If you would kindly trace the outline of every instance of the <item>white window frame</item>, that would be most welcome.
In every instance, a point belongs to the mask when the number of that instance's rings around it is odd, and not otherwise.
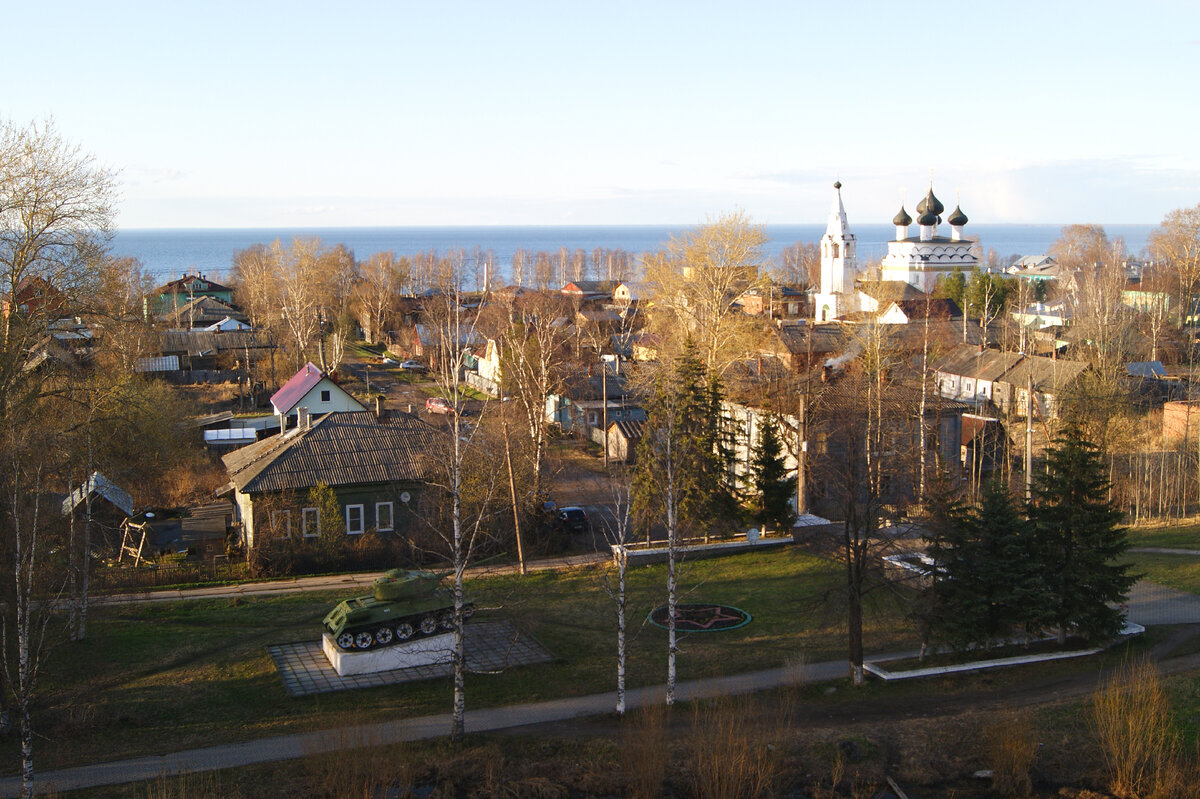
[[[356,535],[364,533],[365,516],[364,505],[358,504],[345,506],[346,535]],[[357,511],[358,521],[357,529],[351,529],[351,515],[352,511]]]
[[[313,507],[307,507],[301,509],[301,522],[302,534],[304,538],[315,538],[319,535],[320,515],[319,508]],[[313,520],[311,526],[309,525],[310,513]]]
[[[378,502],[375,506],[375,513],[376,529],[381,532],[385,532],[394,530],[394,509],[393,502]],[[380,520],[381,510],[386,508],[387,522],[386,528]]]

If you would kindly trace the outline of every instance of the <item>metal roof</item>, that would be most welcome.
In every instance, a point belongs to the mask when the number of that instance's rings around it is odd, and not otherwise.
[[[642,437],[645,425],[645,421],[629,419],[624,419],[611,422],[609,426],[609,432],[615,427],[620,435],[621,435],[628,441],[632,441]]]
[[[308,362],[296,373],[277,391],[270,397],[270,402],[279,413],[288,413],[310,391],[326,377],[312,362]]]
[[[138,373],[176,371],[180,369],[179,360],[177,355],[155,357],[141,358],[135,360],[134,371]]]
[[[75,488],[67,498],[63,500],[61,509],[64,516],[70,515],[77,506],[84,502],[87,496],[93,493],[105,499],[128,516],[133,514],[133,500],[129,494],[115,485],[96,470],[84,484]]]

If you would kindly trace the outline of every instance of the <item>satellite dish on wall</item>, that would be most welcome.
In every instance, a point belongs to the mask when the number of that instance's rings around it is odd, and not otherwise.
[[[406,504],[410,502],[411,496],[409,492],[402,492],[400,495],[400,501]]]

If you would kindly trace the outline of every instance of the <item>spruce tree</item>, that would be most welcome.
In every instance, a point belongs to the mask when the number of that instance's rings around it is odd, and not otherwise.
[[[752,502],[754,520],[764,529],[770,526],[779,529],[787,529],[795,522],[795,516],[790,501],[795,492],[796,478],[787,476],[778,428],[778,418],[772,413],[762,419],[760,436],[750,464],[754,498]]]
[[[1110,499],[1110,487],[1098,448],[1087,440],[1079,424],[1069,422],[1048,451],[1045,471],[1035,476],[1030,518],[1034,525],[1038,558],[1050,605],[1046,620],[1058,629],[1060,643],[1070,630],[1091,641],[1113,638],[1123,626],[1123,614],[1116,606],[1125,601],[1136,577],[1128,573],[1130,566],[1123,557],[1129,546],[1125,528],[1120,525],[1121,515]]]
[[[1030,523],[1023,517],[1008,491],[998,481],[986,484],[979,508],[968,509],[951,496],[936,498],[934,529],[936,533],[931,541],[930,552],[938,566],[929,613],[928,629],[930,637],[959,649],[975,646],[989,647],[1012,635],[1016,629],[1033,630],[1045,613],[1045,594],[1040,567],[1036,560]]]
[[[664,367],[656,377],[647,406],[646,432],[639,446],[634,483],[634,508],[642,526],[656,519],[661,498],[658,494],[661,475],[663,436],[670,435],[678,498],[678,523],[683,533],[706,535],[725,532],[732,527],[740,515],[736,500],[729,484],[729,470],[725,461],[727,436],[719,415],[723,394],[719,381],[711,378],[693,343],[689,340],[673,367]]]

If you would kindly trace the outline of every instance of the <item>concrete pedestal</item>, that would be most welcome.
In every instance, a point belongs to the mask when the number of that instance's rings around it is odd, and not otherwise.
[[[454,634],[448,633],[420,638],[406,643],[364,651],[344,652],[337,647],[332,636],[326,632],[322,638],[323,652],[339,676],[360,675],[433,664],[452,663]]]

